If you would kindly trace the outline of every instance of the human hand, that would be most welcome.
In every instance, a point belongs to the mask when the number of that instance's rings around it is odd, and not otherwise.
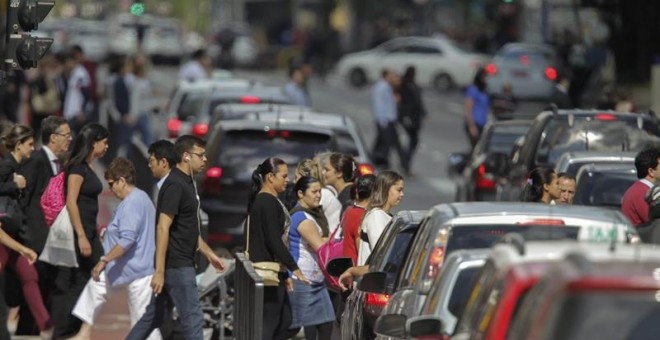
[[[105,269],[106,263],[105,261],[99,261],[93,269],[92,272],[92,277],[94,281],[99,282],[100,280],[100,276],[101,272]]]
[[[219,272],[223,272],[227,269],[224,262],[221,258],[214,254],[211,254],[213,255],[207,257],[208,260],[211,265]]]
[[[19,174],[14,173],[13,180],[19,189],[23,189],[25,188],[27,183],[25,177]]]
[[[161,293],[164,285],[164,273],[160,272],[162,273],[155,272],[152,277],[151,284],[152,289],[154,293],[156,296]]]
[[[293,292],[294,290],[293,280],[291,278],[287,278],[285,282],[285,285],[288,292]]]
[[[293,273],[294,277],[300,281],[306,284],[311,284],[311,281],[308,280],[300,270],[301,269],[296,269]]]
[[[352,288],[352,285],[354,280],[354,276],[351,270],[351,268],[350,268],[345,271],[345,272],[341,274],[338,280],[339,281],[339,285],[343,292],[344,291],[345,291]]]
[[[26,247],[22,247],[19,252],[21,256],[25,257],[28,260],[29,264],[33,264],[37,261],[38,257],[37,253],[31,249]]]
[[[469,132],[471,136],[472,137],[476,139],[479,135],[479,132],[477,127],[475,126],[477,125],[470,125],[469,128]]]
[[[91,246],[86,236],[82,235],[83,236],[78,237],[78,243],[81,254],[84,257],[90,257],[91,255]]]

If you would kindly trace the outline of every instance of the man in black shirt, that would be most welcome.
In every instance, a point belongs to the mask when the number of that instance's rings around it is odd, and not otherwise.
[[[212,265],[218,270],[224,270],[224,265],[200,236],[199,200],[193,178],[194,174],[202,171],[206,164],[205,142],[197,137],[187,135],[179,138],[174,145],[174,152],[178,162],[162,185],[158,194],[155,269],[151,285],[154,291],[154,296],[142,317],[128,335],[127,339],[146,339],[152,330],[160,326],[166,318],[170,317],[171,301],[176,308],[186,339],[202,339],[203,314],[197,293],[194,264],[194,257],[197,249],[204,254]]]

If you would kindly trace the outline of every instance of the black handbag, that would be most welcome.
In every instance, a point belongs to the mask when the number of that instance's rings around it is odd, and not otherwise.
[[[15,198],[8,196],[0,196],[0,223],[2,224],[0,227],[6,232],[11,235],[18,235],[21,228],[22,222],[22,211],[20,206]]]

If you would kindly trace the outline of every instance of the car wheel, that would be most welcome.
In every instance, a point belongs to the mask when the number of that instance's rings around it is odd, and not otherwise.
[[[354,68],[356,69],[352,69],[349,73],[349,81],[352,86],[356,87],[360,87],[365,85],[367,81],[365,72],[362,69],[358,68]]]
[[[437,91],[441,92],[445,92],[452,89],[454,86],[453,80],[452,80],[451,76],[445,73],[440,73],[433,78],[433,86]]]

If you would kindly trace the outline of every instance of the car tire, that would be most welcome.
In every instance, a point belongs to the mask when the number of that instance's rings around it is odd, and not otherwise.
[[[360,68],[353,68],[349,73],[349,81],[352,86],[356,87],[360,87],[364,86],[367,82],[367,80],[366,73]]]
[[[436,91],[441,92],[446,92],[450,90],[454,87],[454,83],[452,78],[449,74],[445,73],[438,73],[433,79],[433,86]]]

